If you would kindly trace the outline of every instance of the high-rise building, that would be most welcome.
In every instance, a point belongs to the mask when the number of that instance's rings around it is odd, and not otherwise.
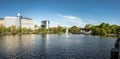
[[[6,16],[4,20],[5,22],[4,26],[5,25],[7,27],[13,26],[13,25],[19,28],[19,27],[23,28],[27,28],[34,29],[34,21],[30,18],[24,17],[20,15],[20,13],[18,13],[18,14],[15,18],[15,16],[11,17],[12,16]]]
[[[41,27],[44,28],[49,29],[50,23],[50,21],[46,20],[45,21],[41,21]]]

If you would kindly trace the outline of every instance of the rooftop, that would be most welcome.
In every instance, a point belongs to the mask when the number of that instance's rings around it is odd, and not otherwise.
[[[25,19],[32,20],[32,18],[22,17],[22,19]]]

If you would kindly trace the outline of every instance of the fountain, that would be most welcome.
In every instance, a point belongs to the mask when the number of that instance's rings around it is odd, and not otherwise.
[[[68,27],[66,27],[66,32],[65,33],[67,38],[68,36]]]
[[[66,27],[66,35],[68,35],[68,27]]]

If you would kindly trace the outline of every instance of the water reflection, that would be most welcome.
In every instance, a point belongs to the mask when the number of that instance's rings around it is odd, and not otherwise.
[[[65,34],[61,35],[53,34],[46,34],[40,35],[34,34],[30,34],[28,35],[18,35],[12,36],[14,35],[5,36],[1,36],[0,39],[0,59],[109,59],[110,55],[111,48],[115,47],[114,46],[114,43],[116,39],[117,38],[112,38],[108,37],[106,38],[104,37],[94,36],[88,35],[90,36],[84,35],[75,35],[69,34],[69,35],[67,38]]]
[[[0,44],[1,42],[0,46],[0,50],[1,54],[5,55],[5,56],[1,58],[13,58],[20,57],[21,59],[21,55],[23,55],[27,53],[27,51],[28,51],[34,47],[35,41],[34,42],[35,38],[34,40],[34,35],[15,35],[17,36],[9,35],[11,36],[7,36],[0,38]],[[18,54],[19,54],[19,55],[18,56]]]
[[[43,34],[42,36],[41,34],[41,38],[43,38],[43,40],[46,40],[44,41],[46,46],[48,46],[50,42],[49,41],[49,34]]]

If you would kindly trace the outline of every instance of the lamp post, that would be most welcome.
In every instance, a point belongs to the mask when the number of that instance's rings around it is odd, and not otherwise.
[[[17,14],[19,21],[19,31],[21,34],[21,25],[22,27],[21,21],[22,17],[19,12],[18,15]]]

